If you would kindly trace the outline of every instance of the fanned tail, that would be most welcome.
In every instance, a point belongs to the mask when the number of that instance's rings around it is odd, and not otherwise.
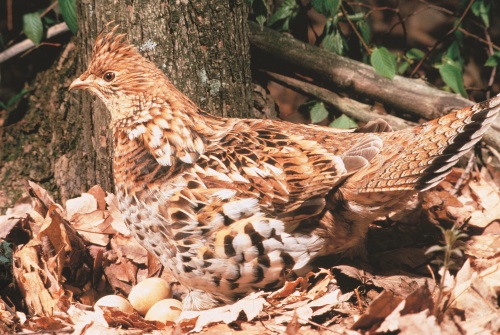
[[[445,116],[425,123],[415,128],[389,133],[378,134],[384,139],[384,147],[381,152],[384,159],[374,164],[374,169],[368,181],[361,186],[357,191],[364,192],[393,191],[400,190],[427,190],[442,181],[459,159],[481,139],[497,116],[500,110],[500,94],[491,99],[453,112]]]

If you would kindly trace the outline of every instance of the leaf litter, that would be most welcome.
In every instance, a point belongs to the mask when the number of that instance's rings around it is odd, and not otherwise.
[[[500,287],[500,172],[490,168],[475,172],[455,196],[454,186],[464,171],[455,167],[449,177],[437,187],[420,195],[420,206],[408,205],[406,214],[396,213],[388,219],[382,218],[371,226],[368,241],[368,257],[365,261],[341,259],[305,276],[288,282],[280,289],[273,292],[255,292],[233,304],[204,311],[183,311],[176,322],[163,323],[144,320],[137,312],[127,314],[113,308],[94,311],[92,307],[98,298],[112,292],[126,297],[134,285],[150,276],[160,276],[170,282],[175,298],[181,299],[187,292],[131,236],[118,211],[115,197],[97,186],[60,206],[40,185],[29,182],[29,196],[21,199],[0,218],[0,266],[7,266],[6,274],[0,278],[5,287],[0,290],[0,334],[40,331],[76,334],[177,334],[191,333],[218,334],[225,333],[250,334],[496,334],[500,328],[498,298]],[[440,278],[445,272],[430,263],[438,256],[426,253],[430,246],[440,246],[441,232],[437,227],[449,228],[457,225],[469,235],[463,246],[463,254],[456,261],[458,269],[447,269],[444,284],[440,287]],[[13,254],[10,261],[5,250],[12,250]]]

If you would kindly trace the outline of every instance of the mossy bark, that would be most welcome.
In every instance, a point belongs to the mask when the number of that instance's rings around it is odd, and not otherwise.
[[[6,127],[1,134],[0,160],[0,210],[10,206],[23,191],[25,180],[30,179],[39,183],[57,197],[63,200],[77,195],[98,183],[107,191],[113,191],[111,134],[108,128],[108,113],[102,104],[86,92],[68,93],[67,88],[72,80],[85,70],[90,60],[93,42],[100,30],[109,22],[114,20],[144,55],[156,63],[179,89],[185,93],[201,107],[214,114],[235,117],[251,117],[251,82],[246,4],[245,0],[231,1],[220,0],[216,1],[201,0],[192,2],[182,1],[133,2],[126,0],[110,1],[82,0],[76,2],[79,21],[79,31],[74,41],[76,47],[54,63],[53,68],[39,75],[33,83],[24,117]]]

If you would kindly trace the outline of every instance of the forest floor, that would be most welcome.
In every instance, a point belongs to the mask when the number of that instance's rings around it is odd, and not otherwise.
[[[181,298],[185,291],[130,235],[116,208],[114,197],[96,186],[78,198],[67,201],[64,206],[55,203],[46,191],[32,182],[28,187],[30,196],[24,197],[0,219],[0,282],[0,334],[20,333],[123,334],[181,334],[189,332],[212,334],[496,334],[500,328],[500,313],[498,295],[500,285],[500,172],[487,163],[485,167],[467,172],[458,167],[437,187],[420,195],[404,212],[380,220],[371,225],[367,243],[368,261],[340,259],[292,282],[276,292],[256,292],[234,304],[202,312],[183,311],[177,319],[166,323],[147,321],[136,311],[128,314],[114,308],[93,309],[96,300],[104,295],[113,293],[126,297],[134,285],[148,277],[159,276],[171,283],[174,298]]]

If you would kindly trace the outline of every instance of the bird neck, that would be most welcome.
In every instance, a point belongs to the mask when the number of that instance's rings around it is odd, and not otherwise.
[[[115,148],[128,141],[133,141],[138,145],[143,146],[156,160],[162,166],[174,166],[179,163],[192,164],[206,151],[207,144],[218,138],[227,132],[226,120],[211,115],[198,109],[194,103],[181,93],[176,90],[169,92],[168,96],[162,96],[152,99],[147,108],[135,113],[135,120],[122,120],[113,124],[113,129],[115,141]]]

